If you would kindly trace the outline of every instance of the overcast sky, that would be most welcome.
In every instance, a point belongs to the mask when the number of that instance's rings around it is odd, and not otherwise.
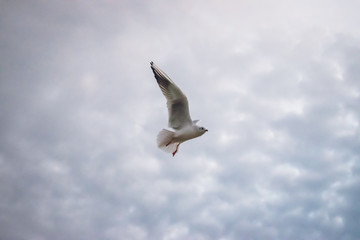
[[[217,239],[228,240],[303,240],[360,240],[360,77],[360,1],[310,0],[172,1],[159,0],[143,1],[82,1],[38,0],[20,1],[0,0],[0,239],[23,240],[133,240]],[[150,60],[154,62],[172,78],[188,97],[192,119],[201,119],[200,124],[209,129],[202,137],[183,143],[175,157],[157,148],[155,135],[168,124],[165,100],[150,69]]]

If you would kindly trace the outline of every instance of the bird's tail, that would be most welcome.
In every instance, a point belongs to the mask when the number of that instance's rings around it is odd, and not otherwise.
[[[158,133],[157,138],[157,143],[159,148],[167,152],[174,152],[176,149],[178,142],[173,142],[174,132],[164,129],[163,129]]]

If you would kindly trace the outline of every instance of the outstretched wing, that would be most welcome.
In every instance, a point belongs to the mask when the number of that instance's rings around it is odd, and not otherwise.
[[[192,123],[191,118],[189,112],[188,102],[186,97],[180,89],[165,73],[152,62],[151,63],[151,68],[154,74],[158,84],[162,92],[167,99],[167,103],[169,118],[168,126],[176,129],[180,129],[187,125],[191,125]]]

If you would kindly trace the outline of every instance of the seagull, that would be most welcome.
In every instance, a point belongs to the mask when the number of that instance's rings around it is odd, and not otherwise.
[[[192,120],[190,116],[187,97],[185,95],[175,83],[157,66],[152,62],[150,62],[151,68],[159,86],[161,90],[167,101],[168,114],[169,116],[168,123],[168,127],[174,129],[174,131],[163,129],[158,133],[157,138],[157,144],[159,148],[167,152],[172,153],[173,157],[174,157],[178,150],[180,144],[188,140],[198,137],[202,135],[209,130],[196,124],[200,120]]]

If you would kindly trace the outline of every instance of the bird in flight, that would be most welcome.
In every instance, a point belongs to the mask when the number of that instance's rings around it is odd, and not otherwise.
[[[202,135],[209,130],[205,128],[195,124],[200,120],[192,120],[190,116],[187,97],[184,94],[176,84],[158,67],[152,62],[150,62],[151,68],[154,74],[158,84],[161,90],[167,101],[167,105],[169,118],[168,121],[168,126],[174,129],[174,131],[163,129],[158,133],[157,138],[157,143],[159,148],[165,151],[173,154],[174,157],[177,152],[180,144],[188,140],[198,137]]]

